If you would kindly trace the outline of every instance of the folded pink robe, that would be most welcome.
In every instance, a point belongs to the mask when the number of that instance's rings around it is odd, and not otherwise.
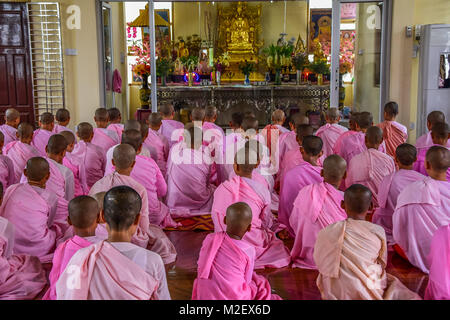
[[[188,217],[192,216],[210,214],[213,200],[213,195],[215,188],[210,182],[212,162],[204,148],[200,150],[196,150],[188,148],[183,141],[171,147],[167,168],[167,180],[168,190],[166,200],[166,204],[170,209],[173,217]]]
[[[219,232],[208,235],[203,242],[198,261],[198,275],[193,287],[192,300],[281,300],[279,296],[272,294],[270,285],[266,278],[256,274],[253,270],[254,257],[255,251],[252,246],[241,240],[236,240],[229,237],[226,232]]]
[[[317,269],[313,259],[314,247],[318,232],[329,225],[346,219],[347,215],[341,207],[341,203],[343,200],[343,193],[331,185],[325,182],[321,182],[305,186],[298,194],[295,200],[292,212],[289,219],[290,224],[295,234],[295,239],[293,247],[291,251],[291,259],[293,263],[292,267],[311,269]]]
[[[339,137],[344,133],[348,131],[348,129],[338,124],[330,124],[328,123],[318,129],[315,135],[321,138],[323,142],[323,150],[325,159],[330,155],[334,154],[333,149]]]
[[[353,157],[367,150],[365,143],[365,133],[361,132],[359,132],[350,135],[342,140],[340,150],[337,154],[341,156],[346,161],[348,165]],[[378,149],[381,152],[385,153],[386,147],[384,141]]]
[[[416,139],[416,147],[417,149],[428,148],[434,145],[431,135],[431,132],[429,132],[425,134]],[[450,140],[448,140],[447,144],[447,148],[450,148]]]
[[[429,149],[433,146],[439,146],[443,147],[441,145],[433,144],[431,146],[418,149],[417,157],[417,161],[413,164],[413,169],[423,175],[428,176],[428,174],[425,168],[426,154]],[[450,183],[450,167],[447,171],[447,181],[449,181]],[[449,146],[447,149],[449,149],[450,150]]]
[[[0,181],[3,185],[3,189],[5,190],[10,186],[18,182],[18,180],[16,180],[14,169],[14,162],[9,158],[11,157],[0,154]]]
[[[0,300],[30,300],[35,299],[38,294],[43,290],[47,282],[46,276],[39,259],[33,256],[25,255],[17,255],[13,254],[14,240],[14,227],[7,219],[0,217]]]
[[[0,216],[4,217],[14,224],[16,230],[15,235],[14,253],[21,254],[27,254],[36,256],[44,263],[51,262],[55,248],[56,250],[56,243],[63,235],[68,226],[67,221],[68,212],[67,203],[64,199],[57,197],[55,193],[36,187],[25,184],[17,184],[10,187],[5,193],[3,203],[0,209]]]
[[[322,168],[317,166],[312,166],[309,162],[303,161],[298,165],[287,172],[280,183],[280,194],[278,220],[286,226],[289,233],[294,237],[294,232],[290,225],[290,216],[292,212],[294,202],[301,189],[308,185],[321,182],[324,180],[320,175]]]
[[[115,123],[117,124],[111,124],[105,129],[115,132],[119,138],[120,139],[121,139],[123,131],[124,131],[124,125],[119,123]]]
[[[323,300],[420,300],[419,296],[410,290],[395,277],[386,273],[387,255],[387,249],[384,231],[381,227],[366,221],[347,219],[330,225],[320,231],[318,235],[314,250],[314,260],[320,273],[316,282]]]
[[[290,261],[289,252],[282,241],[278,239],[272,229],[277,227],[274,223],[274,218],[270,210],[271,200],[270,193],[267,188],[256,181],[237,176],[219,185],[214,195],[214,201],[211,214],[215,229],[215,232],[221,232],[226,230],[223,220],[226,215],[226,209],[231,205],[237,202],[245,202],[251,207],[253,216],[252,217],[251,230],[244,235],[243,240],[254,246],[256,250],[256,256],[255,269],[259,269],[267,267],[274,268],[279,268],[287,266]]]
[[[399,245],[406,255],[410,263],[422,270],[423,272],[428,273],[430,266],[427,257],[430,252],[431,241],[435,231],[440,227],[450,224],[450,182],[434,180],[426,176],[423,180],[417,181],[410,184],[401,192],[397,200],[397,205],[393,217],[393,235],[395,243]]]
[[[39,151],[34,147],[28,144],[23,143],[20,141],[14,141],[4,146],[4,154],[9,157],[12,161],[14,166],[14,175],[16,183],[19,182],[22,175],[25,167],[28,160],[34,157],[39,157],[40,155]]]
[[[83,160],[69,152],[67,152],[63,160],[63,165],[71,170],[73,174],[74,178],[74,196],[76,197],[88,194],[89,190],[87,183],[86,172],[84,162]]]
[[[397,204],[397,199],[402,190],[411,183],[423,179],[423,175],[413,170],[408,170],[400,169],[400,170],[387,176],[385,176],[379,186],[377,199],[378,201],[379,208],[377,208],[372,218],[372,222],[383,227],[386,233],[386,237],[388,245],[394,244],[392,233],[393,226],[392,223],[392,216]]]
[[[42,158],[47,156],[46,150],[46,147],[51,136],[55,134],[54,132],[45,130],[43,129],[38,129],[34,131],[33,138],[31,144],[33,146],[38,150]]]
[[[166,176],[167,162],[168,155],[169,151],[169,144],[167,140],[163,135],[156,131],[149,129],[149,133],[147,139],[145,140],[143,145],[147,146],[149,148],[154,148],[156,151],[156,162],[160,170],[164,177]]]
[[[141,208],[139,225],[135,234],[132,239],[132,243],[144,248],[147,248],[159,254],[163,260],[165,264],[173,263],[176,259],[176,251],[174,246],[164,233],[160,227],[150,224],[149,219],[149,210],[147,190],[133,178],[128,176],[118,174],[116,171],[99,180],[90,190],[89,195],[92,196],[100,192],[107,192],[112,188],[118,186],[128,186],[134,189],[140,196],[142,200],[142,208]]]
[[[89,188],[104,176],[106,164],[106,157],[103,151],[103,149],[91,143],[87,143],[81,140],[75,147],[72,153],[75,157],[79,158],[84,163],[85,171],[86,181],[88,188]]]
[[[155,293],[159,285],[157,281],[139,266],[116,249],[109,242],[103,241],[77,251],[67,265],[56,284],[56,295],[58,300],[149,300],[157,298]],[[76,277],[74,280],[74,271]]]
[[[373,195],[374,206],[379,208],[378,199],[378,194],[379,186],[384,177],[389,175],[395,172],[395,164],[392,158],[386,154],[374,149],[369,149],[355,156],[349,163],[347,171],[347,176],[345,184],[347,188],[354,184],[361,184],[367,187],[372,191]]]
[[[91,142],[93,144],[100,147],[104,150],[104,154],[112,147],[120,143],[121,138],[122,137],[117,135],[116,131],[114,131],[102,128],[94,128],[94,136]]]
[[[159,130],[159,134],[160,133],[167,139],[170,148],[175,144],[179,142],[184,132],[184,124],[181,122],[174,120],[162,120],[162,124]]]
[[[408,135],[406,127],[399,123],[395,121],[384,121],[376,125],[383,130],[383,139],[386,145],[386,153],[394,158],[395,156],[395,152],[398,146],[406,142]]]
[[[428,257],[428,263],[430,267],[428,285],[425,292],[425,300],[450,300],[450,224],[439,228],[434,234],[432,239],[429,256]]]

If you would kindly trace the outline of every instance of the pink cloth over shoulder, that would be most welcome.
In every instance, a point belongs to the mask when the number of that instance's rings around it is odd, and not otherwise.
[[[428,263],[430,267],[428,285],[425,292],[425,300],[450,300],[450,225],[445,225],[447,226],[440,227],[434,234],[431,242],[430,251],[428,258]]]
[[[77,137],[75,133],[70,129],[64,126],[57,124],[55,124],[54,127],[53,132],[54,134],[58,134],[64,131],[68,131],[73,133],[75,137]],[[76,141],[75,142],[76,144]]]
[[[357,132],[348,136],[342,140],[340,150],[337,154],[341,156],[346,161],[348,165],[353,157],[367,150],[365,143],[365,132]],[[386,153],[385,143],[383,142],[377,150],[381,152]]]
[[[114,131],[102,128],[94,128],[94,135],[92,140],[91,143],[97,146],[102,148],[105,154],[111,147],[115,146],[120,143],[121,137],[122,136],[118,136],[116,131]]]
[[[86,182],[89,189],[99,180],[104,176],[106,164],[106,157],[103,151],[103,149],[91,143],[87,143],[83,141],[79,141],[72,152],[72,155],[76,157],[84,163],[85,170]]]
[[[262,276],[258,275],[253,271],[252,264],[253,262],[246,252],[253,248],[244,241],[231,239],[225,232],[218,232],[207,236],[203,242],[198,262],[198,276],[194,283],[192,296],[192,300],[280,300],[280,297],[271,293],[271,288],[269,282]],[[242,245],[247,246],[243,250],[240,246]]]
[[[349,163],[347,171],[347,176],[345,184],[347,188],[354,184],[361,184],[367,187],[372,191],[374,204],[375,207],[379,207],[378,200],[378,194],[379,186],[384,177],[389,175],[395,172],[395,164],[392,158],[386,154],[374,149],[369,149],[355,156]]]
[[[33,138],[31,144],[33,146],[38,150],[42,158],[47,156],[46,150],[46,147],[51,136],[54,135],[54,132],[45,130],[43,129],[36,129],[33,134]]]
[[[434,145],[431,135],[431,132],[429,132],[425,134],[416,139],[416,148],[419,149],[428,148]],[[450,148],[450,140],[448,140],[447,144],[447,148]]]
[[[347,219],[330,225],[320,231],[318,235],[314,250],[314,260],[320,273],[316,282],[323,300],[420,300],[420,297],[405,286],[395,277],[386,273],[387,255],[387,249],[384,231],[381,227],[366,221]]]
[[[180,137],[182,137],[184,130],[184,124],[181,122],[174,120],[162,120],[162,124],[159,130],[159,133],[163,135],[167,140],[170,148],[175,144],[179,142],[180,141]]]
[[[47,282],[46,276],[39,259],[33,256],[25,255],[19,255],[13,254],[14,240],[14,227],[7,219],[0,217],[0,300],[30,300],[35,299],[44,288]]]
[[[425,167],[426,155],[427,151],[433,146],[439,146],[443,147],[441,145],[433,144],[431,146],[418,149],[417,157],[417,161],[414,163],[413,168],[416,171],[422,174],[423,175],[428,176],[428,174]],[[447,171],[447,181],[449,181],[450,183],[450,167]],[[450,150],[449,146],[446,148]]]
[[[348,137],[357,133],[357,132],[352,130],[348,130],[340,135],[336,141],[333,149],[333,153],[336,154],[340,155],[341,150],[342,146],[342,142]]]
[[[70,169],[72,171],[74,178],[74,196],[77,197],[82,195],[86,195],[89,191],[87,184],[86,172],[84,162],[79,158],[73,155],[72,153],[67,152],[63,160],[63,165]]]
[[[14,172],[14,165],[12,161],[9,156],[7,156],[0,154],[0,182],[2,183],[3,189],[4,190],[5,190],[10,186],[18,182],[16,179]]]
[[[155,293],[158,287],[159,283],[139,266],[116,249],[106,241],[103,241],[79,250],[75,253],[60,277],[56,284],[56,292],[57,300],[149,300],[157,298]]]
[[[384,177],[378,188],[378,200],[379,208],[377,208],[372,218],[372,222],[383,227],[386,233],[386,237],[388,245],[394,244],[392,233],[393,226],[392,223],[392,216],[396,207],[398,196],[405,187],[414,182],[425,178],[423,175],[413,170],[407,170],[401,169],[396,172]]]
[[[328,157],[330,155],[334,154],[333,149],[339,137],[344,133],[348,131],[348,129],[338,124],[330,124],[328,123],[318,129],[315,135],[321,138],[323,142],[323,146],[324,158]]]
[[[286,133],[282,133],[279,138],[279,155],[281,162],[284,157],[285,154],[290,150],[294,149],[299,148],[299,146],[296,137],[296,133],[295,131],[291,131]]]
[[[164,177],[166,176],[167,162],[169,151],[169,144],[166,138],[160,133],[149,128],[148,138],[144,141],[143,145],[144,145],[150,148],[154,148],[156,151],[156,162],[160,170]]]
[[[450,182],[434,180],[428,176],[423,179],[412,183],[405,187],[397,199],[397,205],[393,217],[393,235],[395,243],[399,245],[403,250],[411,264],[412,264],[428,274],[430,268],[427,258],[429,254],[430,250],[431,241],[435,231],[440,227],[450,224]]]
[[[386,145],[386,153],[392,157],[395,157],[395,152],[398,146],[406,142],[408,135],[406,127],[397,122],[393,121],[384,121],[376,125],[383,130],[383,139]]]
[[[9,157],[12,161],[14,166],[14,175],[16,183],[20,181],[21,176],[26,166],[27,161],[32,158],[41,156],[38,150],[34,147],[28,144],[23,143],[20,141],[14,141],[4,146],[4,154]]]
[[[6,124],[4,124],[0,126],[0,131],[3,133],[4,137],[4,146],[14,141],[18,141],[17,134],[16,136],[17,130],[17,129],[13,127]]]
[[[280,169],[276,180],[279,184],[284,177],[286,173],[287,172],[296,166],[303,162],[303,159],[299,148],[295,149],[293,149],[285,153],[284,157],[281,162],[280,165]]]
[[[121,139],[123,131],[124,131],[124,125],[119,123],[114,123],[116,124],[111,124],[105,129],[109,130],[114,131],[120,139]]]
[[[270,228],[275,228],[274,219],[270,209],[271,203],[271,198],[270,193],[266,186],[253,180],[236,176],[221,184],[214,193],[214,201],[211,214],[216,232],[227,231],[223,221],[226,214],[226,209],[231,205],[237,202],[245,202],[252,208],[252,217],[251,230],[244,235],[243,240],[254,246],[256,250],[256,256],[255,269],[259,269],[267,267],[276,268],[280,268],[288,265],[290,261],[289,252],[282,241],[276,237],[274,231]]]
[[[292,267],[311,269],[317,268],[314,262],[313,257],[314,247],[318,232],[329,225],[347,218],[345,211],[340,207],[343,200],[343,193],[331,185],[325,182],[322,182],[309,185],[303,188],[298,194],[295,200],[289,222],[295,234],[295,239],[293,247],[291,251],[291,259],[293,263]]]

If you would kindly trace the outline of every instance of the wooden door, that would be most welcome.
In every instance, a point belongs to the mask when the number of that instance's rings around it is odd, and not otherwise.
[[[4,123],[4,116],[6,109],[13,107],[20,112],[22,121],[34,124],[33,92],[32,87],[32,76],[29,43],[29,36],[27,10],[25,3],[12,3],[0,2],[0,123]]]

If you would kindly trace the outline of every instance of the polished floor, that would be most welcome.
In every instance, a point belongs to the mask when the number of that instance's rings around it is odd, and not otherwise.
[[[176,264],[174,268],[168,272],[167,276],[169,288],[172,299],[177,300],[186,300],[191,299],[193,282],[196,276],[197,261],[202,242],[209,232],[177,231],[168,231],[167,234],[177,249],[178,256]],[[317,271],[286,267],[281,269],[266,269],[257,272],[267,277],[274,291],[284,299],[289,300],[316,300],[320,299],[320,293],[315,283],[318,273]],[[398,278],[409,288],[418,293],[422,298],[428,281],[428,276],[408,263],[394,252],[390,250],[388,260],[387,271]],[[287,247],[292,248],[292,241],[285,241]]]

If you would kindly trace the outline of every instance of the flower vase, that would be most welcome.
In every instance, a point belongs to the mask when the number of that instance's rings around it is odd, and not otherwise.
[[[318,74],[317,77],[317,85],[322,86],[323,84],[323,74]]]
[[[245,76],[244,85],[249,86],[250,84],[249,74],[245,74]]]
[[[297,70],[296,73],[296,84],[299,85],[302,83],[302,72],[301,70]]]
[[[343,74],[339,74],[339,108],[341,111],[344,107],[345,95],[345,89],[343,85]]]
[[[143,80],[142,85],[139,91],[139,94],[141,106],[142,109],[149,109],[150,93],[151,91],[149,87],[148,86],[148,75],[143,75],[142,78]]]
[[[281,70],[276,70],[275,79],[275,85],[281,85]]]
[[[193,85],[194,74],[191,72],[189,72],[188,75],[188,86],[190,87],[194,86]]]
[[[219,87],[221,84],[221,73],[220,71],[216,71],[215,76],[216,74],[216,82]]]

